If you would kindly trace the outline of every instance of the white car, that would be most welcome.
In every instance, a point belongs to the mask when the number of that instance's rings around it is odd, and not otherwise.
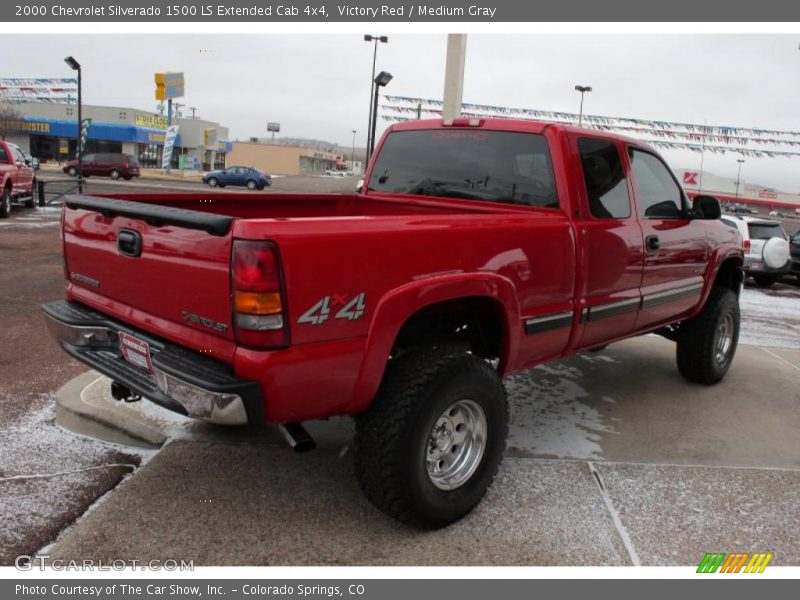
[[[745,254],[744,261],[744,273],[753,277],[760,286],[767,287],[772,285],[788,272],[791,266],[791,257],[788,237],[786,233],[778,222],[754,217],[725,215],[720,218],[724,223],[737,229],[742,237]]]
[[[326,176],[343,177],[347,176],[347,174],[345,171],[331,170],[327,170],[325,174]]]

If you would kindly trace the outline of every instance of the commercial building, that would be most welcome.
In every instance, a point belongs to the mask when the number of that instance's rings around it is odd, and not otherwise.
[[[81,117],[92,119],[88,132],[85,153],[110,152],[129,154],[137,157],[143,167],[161,168],[167,118],[158,113],[132,108],[83,105]],[[3,105],[4,113],[13,115],[0,120],[0,130],[6,139],[44,162],[62,162],[77,155],[77,104],[62,103],[23,102]],[[224,168],[230,145],[228,141],[228,128],[214,122],[201,119],[178,118],[173,121],[179,128],[172,163],[173,168],[200,169]]]
[[[270,174],[291,175],[321,175],[326,171],[344,167],[343,156],[334,153],[321,151],[309,148],[271,144],[259,142],[241,142],[237,141],[232,143],[232,148],[227,157],[227,165],[251,166]]]

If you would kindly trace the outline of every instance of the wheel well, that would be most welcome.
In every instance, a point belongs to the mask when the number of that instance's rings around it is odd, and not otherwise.
[[[739,294],[744,275],[739,260],[735,258],[728,258],[720,266],[715,277],[714,286],[718,286],[727,288],[733,290],[735,294]]]
[[[488,359],[502,359],[504,344],[505,328],[502,308],[494,299],[483,297],[468,297],[440,302],[424,307],[412,315],[403,325],[397,336],[392,351],[392,356],[396,357],[410,348],[429,347],[445,343],[464,346],[477,356]]]

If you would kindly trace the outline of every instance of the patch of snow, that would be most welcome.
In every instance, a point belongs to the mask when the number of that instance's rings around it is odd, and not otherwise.
[[[745,288],[740,297],[741,320],[740,343],[762,346],[785,348],[800,350],[800,290],[773,289],[765,290]]]
[[[594,459],[601,458],[602,449],[599,443],[602,433],[613,432],[612,428],[605,424],[599,411],[583,402],[591,396],[578,382],[583,374],[579,369],[558,364],[541,366],[510,377],[506,380],[511,414],[509,437],[509,447],[540,455],[568,458]],[[614,401],[606,396],[605,401]]]

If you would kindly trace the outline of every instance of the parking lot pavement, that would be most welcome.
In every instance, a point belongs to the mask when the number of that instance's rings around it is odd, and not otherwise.
[[[577,356],[518,375],[509,381],[512,422],[510,446],[501,473],[481,506],[463,521],[439,532],[418,532],[379,514],[360,494],[350,465],[350,421],[338,418],[309,428],[322,444],[314,453],[296,455],[283,448],[274,430],[261,437],[209,430],[172,442],[58,541],[50,554],[63,558],[183,558],[201,564],[402,564],[406,565],[477,564],[697,564],[707,550],[775,551],[775,564],[800,564],[800,542],[792,532],[800,509],[800,446],[795,442],[798,425],[796,375],[792,362],[800,363],[800,352],[785,351],[788,363],[775,362],[758,346],[741,346],[729,378],[710,389],[685,383],[674,368],[674,345],[653,335],[612,345],[605,353]],[[770,393],[763,392],[763,369],[770,369]]]

